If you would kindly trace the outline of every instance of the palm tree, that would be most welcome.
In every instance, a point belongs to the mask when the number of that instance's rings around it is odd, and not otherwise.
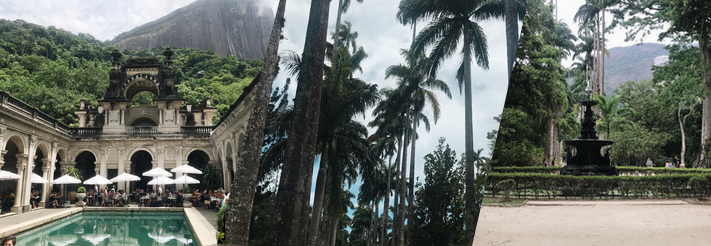
[[[510,76],[513,68],[515,58],[518,45],[519,31],[518,25],[518,21],[524,19],[526,11],[526,0],[505,0],[505,20],[506,28],[507,50],[507,56],[508,76]]]
[[[435,89],[444,92],[451,100],[451,93],[447,84],[440,80],[430,77],[427,72],[429,61],[426,56],[422,53],[418,55],[412,54],[407,50],[401,50],[401,55],[405,57],[407,61],[406,65],[401,64],[388,67],[386,71],[386,79],[390,77],[397,77],[399,82],[399,86],[409,100],[411,111],[414,116],[410,138],[412,142],[412,146],[410,160],[410,169],[408,203],[408,221],[412,221],[414,192],[414,173],[416,138],[416,130],[421,120],[426,123],[426,129],[429,133],[429,122],[422,112],[425,105],[429,102],[434,115],[435,125],[440,115],[440,106],[436,94],[432,91],[427,89]],[[407,227],[408,242],[410,241],[412,232],[412,227]]]
[[[292,126],[288,133],[289,140],[287,144],[286,155],[281,174],[278,192],[275,200],[274,209],[276,213],[276,225],[272,230],[269,245],[289,245],[300,244],[306,241],[306,227],[310,210],[309,204],[313,174],[313,165],[316,148],[317,125],[319,121],[319,106],[321,102],[321,91],[323,84],[324,60],[325,56],[330,0],[312,0],[311,4],[305,42],[297,82],[297,88],[294,100]],[[254,179],[246,179],[242,182],[253,182]],[[284,22],[283,17],[276,20]],[[253,192],[254,188],[248,191]],[[244,200],[249,200],[247,196]]]
[[[321,165],[317,179],[317,188],[314,198],[314,206],[312,220],[309,232],[308,245],[316,245],[317,241],[323,244],[330,245],[334,242],[336,234],[335,227],[342,212],[337,205],[342,184],[348,179],[350,183],[357,176],[356,167],[366,171],[376,158],[372,154],[366,140],[367,128],[351,118],[357,115],[363,115],[366,109],[374,105],[379,99],[376,85],[368,84],[357,78],[353,78],[354,68],[360,68],[360,64],[367,56],[361,47],[352,54],[348,54],[348,47],[341,47],[338,57],[339,62],[330,62],[334,65],[325,69],[325,78],[321,98],[320,115],[318,128],[317,143],[319,149],[317,153],[321,155]],[[300,57],[292,52],[285,53],[284,65],[292,75],[298,72],[302,68],[292,63],[301,61]],[[320,215],[323,207],[323,216]],[[327,194],[328,198],[324,199]]]
[[[342,28],[341,25],[341,18],[342,14],[345,14],[349,8],[351,0],[339,0],[338,12],[337,14],[336,29]],[[339,31],[338,35],[334,35],[333,38],[334,40],[333,47],[339,47],[340,36],[341,32]],[[338,55],[337,49],[336,49],[332,51],[332,60],[333,58],[335,62],[338,59],[334,58]],[[362,4],[363,0],[362,0],[355,0]],[[348,23],[348,29],[350,29],[350,23]],[[353,47],[355,48],[355,43],[353,43]],[[357,36],[357,32],[355,36],[356,38]]]
[[[411,19],[433,18],[432,22],[420,32],[412,46],[411,51],[416,54],[423,52],[426,47],[433,46],[429,56],[431,61],[429,71],[430,76],[434,77],[443,61],[454,53],[461,37],[463,37],[462,63],[457,72],[457,78],[461,92],[463,86],[465,97],[465,151],[467,155],[465,166],[467,209],[466,224],[468,245],[473,243],[476,222],[473,214],[477,206],[474,191],[474,162],[470,157],[474,155],[473,138],[471,69],[472,55],[476,60],[478,65],[484,69],[488,69],[488,47],[485,33],[475,20],[482,20],[503,17],[505,8],[503,2],[499,1],[473,0],[431,1],[411,0],[402,0],[398,13]]]
[[[264,68],[258,76],[261,81],[254,90],[255,96],[253,100],[254,105],[248,121],[249,126],[245,139],[245,147],[240,155],[243,160],[244,167],[235,171],[234,179],[231,187],[233,199],[228,202],[225,219],[225,243],[247,245],[249,241],[249,230],[252,213],[252,208],[255,186],[258,173],[264,135],[264,129],[268,113],[269,99],[278,58],[277,54],[282,31],[284,24],[283,20],[285,11],[286,0],[280,0],[276,12],[264,62]]]
[[[575,50],[576,47],[573,41],[577,41],[577,38],[572,32],[566,23],[561,20],[556,23],[556,30],[557,38],[554,46],[558,47],[561,51],[561,58],[566,59],[570,56],[570,52]]]

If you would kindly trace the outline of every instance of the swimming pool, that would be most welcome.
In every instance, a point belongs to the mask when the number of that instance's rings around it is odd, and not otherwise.
[[[189,245],[197,245],[196,239],[184,214],[176,212],[127,212],[123,213],[115,212],[101,212],[85,211],[21,233],[17,235],[18,240],[17,245],[52,245],[56,246],[79,245]]]

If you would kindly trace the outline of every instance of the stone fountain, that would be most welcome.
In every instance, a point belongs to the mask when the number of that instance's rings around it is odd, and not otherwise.
[[[582,127],[581,136],[577,139],[564,141],[568,153],[566,157],[567,163],[560,172],[561,175],[573,175],[577,176],[586,175],[618,175],[615,167],[611,165],[609,154],[609,150],[603,155],[600,150],[605,146],[613,144],[613,141],[603,140],[599,139],[595,130],[596,120],[593,116],[592,107],[599,103],[591,99],[592,90],[588,87],[586,90],[586,99],[580,103],[585,107],[584,116],[581,122]]]

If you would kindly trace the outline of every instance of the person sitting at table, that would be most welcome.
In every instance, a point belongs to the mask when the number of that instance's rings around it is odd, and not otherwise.
[[[52,201],[55,208],[59,207],[59,201],[62,197],[60,193],[58,192],[53,192],[54,196],[54,197],[53,201]]]
[[[123,207],[125,205],[124,201],[127,196],[126,195],[123,190],[119,190],[119,191],[116,195],[115,203],[119,206]]]
[[[190,203],[193,204],[194,207],[197,202],[197,190],[193,189],[193,192],[190,193]]]

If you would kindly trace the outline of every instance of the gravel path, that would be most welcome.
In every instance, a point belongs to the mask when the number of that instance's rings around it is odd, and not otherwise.
[[[677,200],[666,201],[614,202],[586,202],[582,204],[559,202],[530,205],[518,207],[483,207],[479,220],[474,245],[485,246],[544,245],[548,246],[569,245],[711,245],[711,205],[693,205]]]

